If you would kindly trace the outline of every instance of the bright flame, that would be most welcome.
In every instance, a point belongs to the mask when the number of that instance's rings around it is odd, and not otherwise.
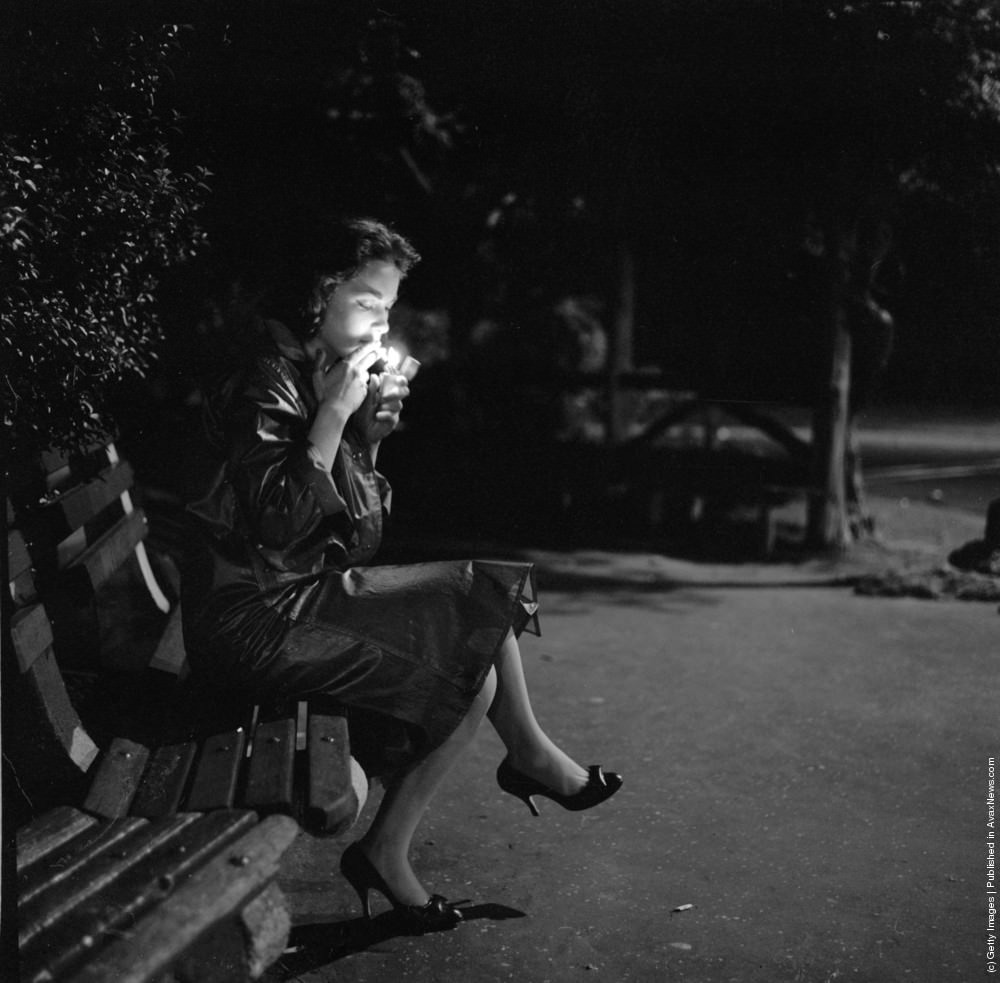
[[[395,370],[399,368],[400,362],[400,353],[395,348],[390,346],[385,351],[385,360],[389,368]]]

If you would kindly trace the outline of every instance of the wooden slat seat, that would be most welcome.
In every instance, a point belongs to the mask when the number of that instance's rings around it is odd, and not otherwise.
[[[44,816],[18,833],[17,870],[19,885],[19,964],[22,983],[56,980],[149,981],[160,979],[174,966],[185,962],[198,979],[210,968],[213,980],[244,980],[256,977],[279,955],[287,941],[290,924],[279,889],[273,883],[279,861],[299,830],[287,816],[259,821],[251,811],[221,811],[208,814],[178,814],[155,821],[136,819],[102,821],[71,808],[60,808]],[[220,958],[218,940],[227,933],[240,941]]]
[[[237,703],[206,718],[199,708],[186,707],[186,716],[160,728],[148,722],[132,736],[117,736],[96,767],[84,808],[92,814],[111,819],[130,815],[154,818],[179,810],[206,811],[239,807],[265,814],[280,813],[294,816],[314,835],[336,836],[351,828],[368,795],[365,775],[350,756],[347,722],[343,714],[316,702],[241,709]],[[297,723],[300,716],[308,718],[302,747],[297,747]]]

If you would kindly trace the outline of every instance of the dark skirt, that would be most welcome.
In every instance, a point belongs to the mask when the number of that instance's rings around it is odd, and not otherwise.
[[[258,698],[299,698],[326,695],[348,710],[354,751],[368,771],[378,773],[420,756],[442,744],[468,712],[508,632],[537,631],[535,586],[531,564],[471,560],[353,568],[288,587],[269,597],[244,580],[184,600],[186,643],[194,672],[214,685],[244,690]]]

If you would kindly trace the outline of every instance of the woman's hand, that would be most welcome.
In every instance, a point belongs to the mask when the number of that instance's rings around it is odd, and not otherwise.
[[[369,377],[368,370],[378,357],[379,347],[378,342],[371,342],[331,366],[327,349],[321,348],[316,357],[313,368],[312,380],[314,393],[321,406],[338,411],[345,421],[365,403],[369,388]]]
[[[309,433],[309,440],[319,455],[323,465],[328,471],[332,468],[347,420],[364,404],[369,392],[369,368],[377,358],[379,346],[374,341],[331,366],[326,349],[319,350],[314,363],[312,378],[313,392],[320,403]]]
[[[369,444],[375,447],[398,426],[403,402],[409,394],[409,386],[406,378],[399,374],[387,372],[370,377],[367,394],[359,415],[361,430]]]

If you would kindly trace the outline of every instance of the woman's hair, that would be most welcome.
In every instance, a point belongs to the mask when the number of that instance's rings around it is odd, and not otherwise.
[[[311,257],[309,273],[309,287],[304,312],[308,330],[316,327],[336,287],[352,278],[369,261],[391,262],[404,277],[421,258],[408,240],[386,225],[370,218],[353,218],[336,223],[332,228],[323,232],[318,250]]]

